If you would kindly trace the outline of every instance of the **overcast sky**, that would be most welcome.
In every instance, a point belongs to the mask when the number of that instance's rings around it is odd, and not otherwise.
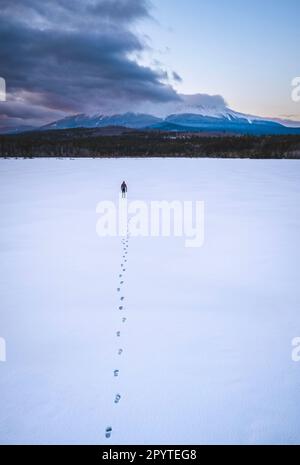
[[[0,74],[7,82],[7,103],[1,102],[1,125],[5,127],[24,124],[42,124],[70,114],[82,112],[97,113],[154,110],[164,104],[176,104],[181,98],[180,94],[209,94],[219,101],[226,101],[231,108],[246,113],[276,117],[293,116],[300,119],[300,105],[291,100],[291,80],[300,74],[299,44],[300,40],[300,0],[253,0],[249,2],[242,0],[151,0],[4,0],[0,0]]]

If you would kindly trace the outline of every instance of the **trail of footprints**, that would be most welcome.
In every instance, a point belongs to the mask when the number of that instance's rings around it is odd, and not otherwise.
[[[118,306],[118,311],[122,311],[121,323],[124,324],[126,323],[127,319],[124,315],[125,309],[124,311],[125,306],[124,304],[125,298],[122,292],[122,290],[124,283],[124,274],[126,271],[126,266],[128,259],[128,251],[129,235],[128,230],[126,237],[122,239],[122,251],[123,251],[121,267],[121,272],[119,275],[119,287],[117,288],[118,298],[119,303]],[[105,436],[108,440],[111,436],[113,431],[111,426],[108,426],[105,431]],[[114,396],[114,404],[118,404],[121,400],[121,394],[117,393]],[[119,375],[119,369],[113,369],[113,375],[116,379]],[[117,356],[122,356],[123,352],[123,348],[119,347],[117,351]],[[116,336],[118,339],[121,338],[121,330],[116,330]]]

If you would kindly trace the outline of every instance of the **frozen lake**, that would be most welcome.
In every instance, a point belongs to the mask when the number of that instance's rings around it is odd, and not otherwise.
[[[0,164],[0,336],[6,340],[7,361],[0,363],[0,443],[5,444],[250,444],[300,444],[300,364],[292,360],[292,339],[300,335],[300,295],[299,274],[300,252],[300,161],[193,159],[2,160]],[[128,182],[130,200],[199,200],[205,202],[205,241],[201,248],[186,249],[183,238],[130,238],[124,273],[119,277],[124,249],[120,238],[101,238],[96,234],[97,204],[103,200],[117,201],[119,186],[124,178]],[[105,439],[105,428],[112,426],[111,439]],[[124,314],[117,310],[123,295]]]

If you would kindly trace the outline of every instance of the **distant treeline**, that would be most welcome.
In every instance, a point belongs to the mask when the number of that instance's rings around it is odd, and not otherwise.
[[[260,136],[238,136],[218,134],[212,136],[205,134],[146,131],[141,132],[129,130],[122,128],[111,128],[104,131],[100,129],[81,129],[38,131],[19,134],[0,136],[0,157],[23,157],[27,158],[40,157],[200,157],[241,158],[268,159],[278,158],[300,159],[300,135]]]

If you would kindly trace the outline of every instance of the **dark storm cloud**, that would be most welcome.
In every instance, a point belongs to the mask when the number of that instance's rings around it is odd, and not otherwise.
[[[178,82],[182,82],[182,79],[180,75],[174,71],[173,70],[172,74],[174,81]]]
[[[121,21],[126,21],[135,20],[139,18],[149,16],[150,5],[148,1],[142,0],[104,0],[93,4],[88,7],[89,11],[93,13],[101,13],[102,17],[106,17],[109,19],[117,19]]]
[[[135,21],[149,16],[149,3],[145,0],[21,0],[0,0],[0,58],[1,68],[0,75],[6,79],[8,94],[8,102],[1,107],[1,113],[8,118],[12,112],[19,111],[20,118],[28,119],[32,123],[40,117],[43,121],[50,120],[55,114],[86,111],[121,111],[128,103],[177,101],[179,97],[168,83],[165,70],[154,70],[146,66],[142,66],[132,57],[144,51],[145,45],[137,35],[132,32],[131,26]]]

